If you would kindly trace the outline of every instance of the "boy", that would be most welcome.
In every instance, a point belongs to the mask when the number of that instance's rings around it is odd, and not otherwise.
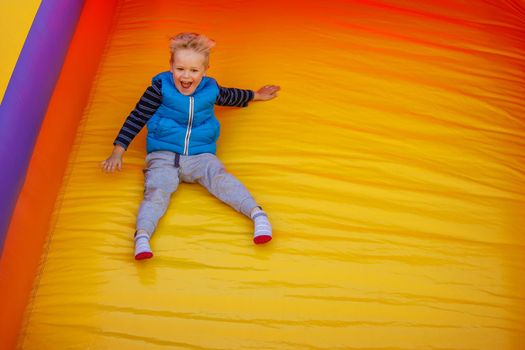
[[[251,218],[254,222],[254,243],[259,244],[266,243],[272,239],[272,229],[266,213],[257,204],[246,188],[232,175],[226,172],[224,167],[215,155],[216,151],[216,142],[219,136],[220,125],[213,112],[214,104],[226,106],[246,106],[251,101],[263,101],[273,99],[280,87],[272,85],[265,86],[256,91],[224,88],[219,86],[213,78],[204,77],[209,65],[209,51],[216,43],[205,36],[194,33],[181,33],[171,39],[170,72],[161,73],[153,78],[152,85],[148,87],[136,107],[127,118],[114,143],[112,155],[100,164],[105,172],[111,172],[122,167],[122,156],[129,144],[146,123],[148,127],[147,148],[144,197],[139,210],[135,235],[135,260],[150,259],[153,255],[149,242],[159,220],[164,214],[168,206],[171,195],[177,188],[180,181],[200,183],[219,199]]]

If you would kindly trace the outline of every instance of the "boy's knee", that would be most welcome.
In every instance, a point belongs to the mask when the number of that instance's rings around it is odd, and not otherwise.
[[[163,189],[156,187],[147,187],[145,190],[145,194],[144,196],[146,200],[158,205],[162,205],[169,201],[170,195],[171,197],[171,192],[166,191]]]
[[[224,166],[220,161],[216,160],[212,160],[207,164],[206,169],[206,174],[209,179],[212,179],[218,175],[221,175],[226,173],[225,167]]]
[[[175,172],[165,172],[161,173],[152,174],[148,175],[145,182],[145,191],[154,191],[159,190],[170,194],[175,191],[179,183],[178,178],[178,174]]]

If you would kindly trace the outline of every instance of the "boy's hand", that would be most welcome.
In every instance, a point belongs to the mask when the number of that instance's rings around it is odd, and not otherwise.
[[[122,155],[125,150],[122,146],[118,145],[116,145],[114,150],[111,156],[105,160],[101,162],[100,166],[105,173],[113,172],[116,170],[122,171]]]
[[[262,87],[254,93],[254,96],[253,101],[264,101],[272,99],[276,97],[277,96],[276,92],[280,90],[280,86],[271,85],[267,85],[263,87]]]
[[[106,173],[114,172],[115,170],[119,170],[119,172],[122,168],[122,158],[121,156],[112,154],[109,158],[101,162],[101,166],[102,170]]]

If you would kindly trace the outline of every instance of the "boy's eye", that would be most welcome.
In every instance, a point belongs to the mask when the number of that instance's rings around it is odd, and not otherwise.
[[[182,71],[184,69],[180,68],[176,68],[177,71]]]
[[[193,72],[195,73],[199,71],[196,69],[192,69],[192,73]]]

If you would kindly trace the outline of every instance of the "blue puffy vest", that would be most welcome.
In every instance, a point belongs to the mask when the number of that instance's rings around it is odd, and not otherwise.
[[[214,114],[214,105],[219,93],[218,85],[213,78],[204,77],[192,95],[187,96],[180,93],[175,86],[172,73],[168,71],[155,76],[151,81],[162,80],[162,102],[160,106],[147,123],[148,132],[147,139],[147,153],[163,150],[170,151],[184,155],[194,155],[204,153],[216,153],[216,142],[220,133],[220,125]]]

